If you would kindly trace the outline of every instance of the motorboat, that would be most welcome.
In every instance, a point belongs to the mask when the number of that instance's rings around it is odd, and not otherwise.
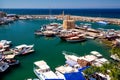
[[[71,60],[77,62],[77,60],[79,57],[74,55],[70,55],[66,54],[69,52],[63,51],[63,53],[62,53],[65,57],[66,60]],[[73,52],[72,54],[74,54]]]
[[[0,43],[3,43],[7,45],[10,45],[12,41],[2,40],[1,39]]]
[[[34,52],[34,48],[33,50],[34,45],[28,45],[24,44],[22,45],[16,46],[14,50],[13,48],[13,50],[16,56],[17,55],[22,55],[27,54],[33,52]]]
[[[34,62],[34,69],[33,70],[36,76],[41,80],[65,80],[65,79],[59,76],[53,72],[44,60],[40,60],[42,61],[38,61]]]

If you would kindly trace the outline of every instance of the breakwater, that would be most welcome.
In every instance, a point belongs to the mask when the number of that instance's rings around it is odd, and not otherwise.
[[[120,25],[120,19],[116,18],[108,18],[96,17],[92,17],[78,16],[70,15],[72,20],[73,19],[76,21],[80,20],[81,21],[93,22],[104,21],[108,22],[109,24],[113,24]],[[60,20],[65,19],[63,18],[67,15],[62,16],[64,15],[19,15],[21,17],[32,16],[32,18],[45,18],[49,19],[50,17],[51,16],[55,19],[62,19]]]

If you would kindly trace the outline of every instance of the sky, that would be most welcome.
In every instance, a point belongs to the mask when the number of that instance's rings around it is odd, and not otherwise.
[[[120,0],[0,0],[0,8],[120,8]]]

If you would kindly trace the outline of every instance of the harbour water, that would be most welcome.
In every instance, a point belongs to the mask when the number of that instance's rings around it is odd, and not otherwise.
[[[36,19],[34,20],[19,20],[14,22],[14,23],[7,25],[1,25],[0,28],[0,40],[4,40],[3,39],[12,41],[13,46],[12,47],[22,44],[34,44],[35,46],[34,45],[35,52],[31,54],[23,56],[20,56],[16,57],[19,61],[20,59],[20,65],[12,68],[7,71],[7,72],[3,74],[3,76],[0,75],[0,80],[24,80],[28,78],[36,78],[35,74],[33,72],[33,62],[40,60],[45,60],[52,69],[53,71],[54,69],[54,68],[59,66],[60,65],[64,65],[65,61],[64,56],[62,53],[62,51],[65,51],[77,53],[75,54],[81,56],[88,54],[89,54],[89,52],[94,50],[100,52],[104,57],[109,59],[109,50],[110,48],[108,47],[96,40],[88,40],[84,42],[76,43],[69,43],[62,41],[58,38],[57,37],[51,38],[36,36],[34,35],[34,31],[38,29],[44,24],[48,24],[51,22],[48,20]],[[114,25],[99,25],[95,23],[91,23],[93,28],[101,28],[112,29],[112,28],[117,30],[120,29],[120,26]],[[84,23],[88,23],[86,22],[81,22],[79,21],[75,23],[77,24]],[[53,21],[56,22],[62,23],[62,21]]]

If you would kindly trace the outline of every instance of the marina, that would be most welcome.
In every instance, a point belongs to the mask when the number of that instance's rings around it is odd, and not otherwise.
[[[95,40],[87,40],[86,42],[74,43],[76,44],[67,43],[63,41],[59,40],[61,39],[57,37],[46,37],[42,36],[42,37],[34,35],[34,31],[40,28],[40,26],[44,25],[45,24],[49,24],[49,20],[37,19],[33,20],[27,20],[23,21],[19,20],[17,21],[13,24],[7,25],[3,25],[0,27],[1,33],[0,32],[1,40],[5,39],[6,40],[12,41],[12,46],[13,48],[21,44],[27,44],[29,45],[34,44],[35,53],[24,56],[20,56],[16,57],[19,61],[20,59],[20,65],[17,67],[11,68],[7,73],[3,74],[3,78],[0,79],[5,80],[11,79],[14,80],[19,78],[22,80],[29,78],[36,78],[32,70],[33,70],[33,62],[37,61],[41,59],[45,60],[50,66],[53,71],[58,65],[63,65],[65,60],[63,55],[62,52],[62,51],[66,50],[64,51],[74,52],[78,54],[76,55],[82,56],[86,55],[91,51],[95,50],[100,52],[105,58],[110,59],[109,54],[109,48]],[[16,74],[21,74],[24,73],[21,77],[20,77]],[[61,23],[62,23],[61,19],[60,21],[56,21],[54,22]],[[99,26],[93,26],[92,27],[96,28]],[[49,52],[49,54],[47,50],[44,49],[48,48]],[[80,23],[79,21],[75,24],[79,24]],[[15,34],[15,32],[17,33],[21,33],[19,34]],[[8,77],[10,76],[15,76],[13,77]],[[19,27],[17,26],[19,23]],[[117,28],[119,29],[119,25]],[[11,36],[9,37],[9,33]],[[25,32],[26,34],[26,35],[24,34]],[[53,59],[51,58],[52,56],[53,58]],[[8,36],[8,37],[4,37],[7,36]],[[54,64],[53,62],[54,59]],[[22,30],[22,34],[21,32]],[[60,57],[57,57],[58,56]]]
[[[35,79],[39,78],[41,80],[51,80],[49,79],[56,80],[82,80],[89,79],[85,76],[89,76],[82,72],[83,70],[93,66],[96,67],[102,68],[105,64],[108,65],[111,63],[111,58],[116,61],[119,61],[119,54],[110,54],[109,50],[112,48],[107,46],[103,43],[101,43],[102,40],[107,41],[109,41],[111,46],[115,47],[119,47],[120,45],[120,33],[119,18],[117,23],[116,24],[116,19],[102,18],[85,17],[69,15],[64,15],[64,11],[62,15],[55,15],[51,17],[52,16],[46,15],[26,15],[6,14],[1,12],[0,14],[2,18],[0,20],[1,25],[0,26],[0,59],[0,70],[2,77],[0,77],[1,80],[6,80],[10,79],[9,76],[15,76],[10,78],[13,80],[19,79],[24,80]],[[106,76],[100,72],[91,75],[96,75],[102,79],[110,80],[109,74],[107,78]],[[16,75],[16,73],[20,74],[21,76]],[[29,54],[32,53],[34,54]]]

